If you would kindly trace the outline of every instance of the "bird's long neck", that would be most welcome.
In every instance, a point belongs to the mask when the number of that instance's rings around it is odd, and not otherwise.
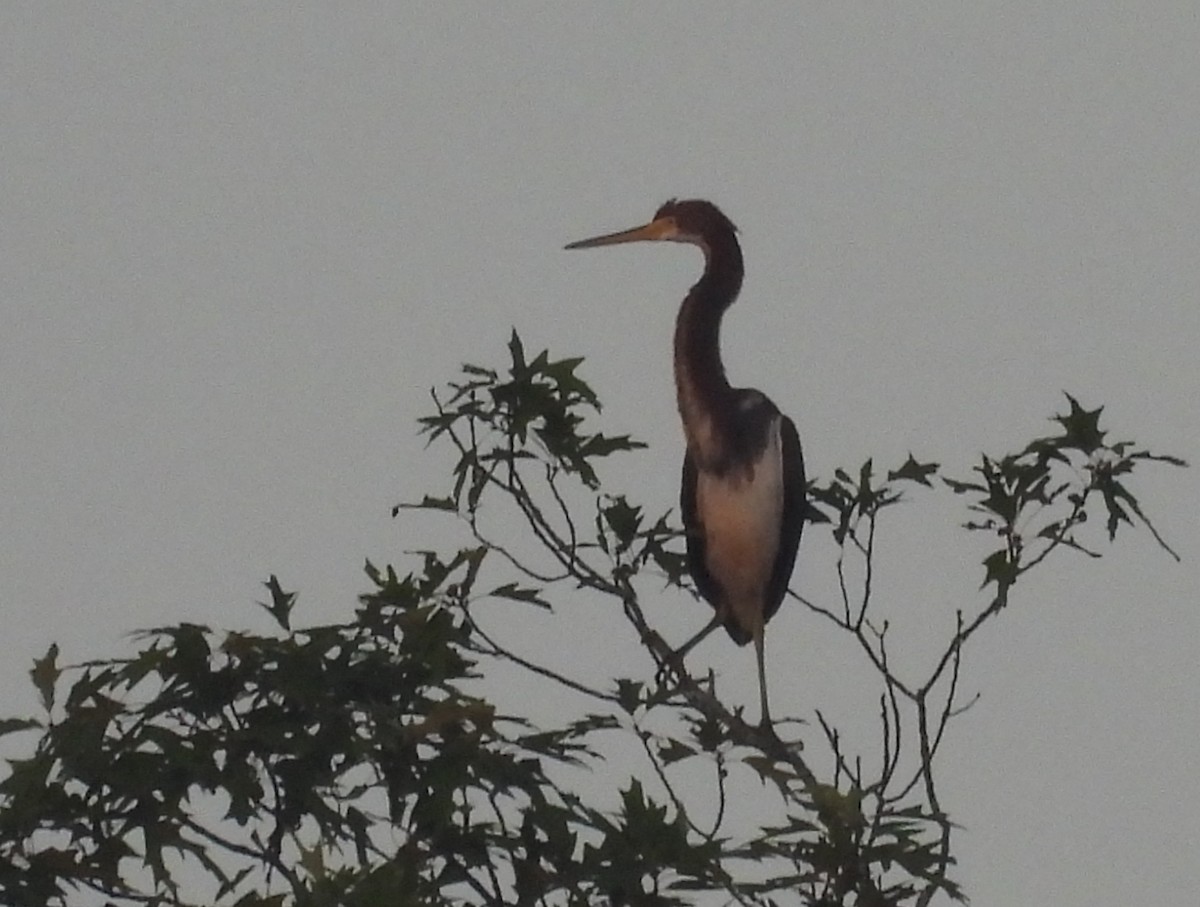
[[[721,418],[733,406],[733,394],[725,374],[720,352],[720,327],[723,314],[736,298],[740,290],[744,271],[742,253],[735,237],[731,234],[705,247],[706,265],[702,276],[683,301],[677,317],[674,344],[675,375],[678,404],[689,446],[701,467],[723,460]]]

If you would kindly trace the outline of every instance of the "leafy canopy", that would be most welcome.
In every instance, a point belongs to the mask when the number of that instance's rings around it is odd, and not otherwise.
[[[831,531],[837,562],[805,568],[836,570],[840,600],[795,599],[850,640],[878,685],[878,738],[874,752],[848,752],[837,726],[818,708],[793,740],[748,724],[721,699],[715,679],[692,677],[648,619],[642,605],[668,585],[689,589],[677,523],[600,486],[601,462],[644,445],[593,428],[600,401],[579,374],[581,359],[528,356],[514,331],[505,370],[466,365],[420,424],[450,463],[448,488],[395,509],[409,537],[421,531],[419,511],[456,519],[467,543],[446,552],[418,551],[406,567],[365,565],[371,587],[341,622],[301,627],[294,618],[297,597],[271,575],[263,608],[273,628],[260,633],[185,624],[142,631],[128,657],[61,665],[56,645],[31,670],[43,714],[0,721],[0,734],[25,734],[26,747],[0,782],[0,900],[17,907],[96,902],[163,905],[590,904],[699,904],[705,891],[736,904],[895,905],[964,898],[952,876],[954,823],[936,784],[939,749],[965,701],[958,683],[967,646],[1009,605],[1023,577],[1066,550],[1099,557],[1098,540],[1082,535],[1094,516],[1111,542],[1122,526],[1146,529],[1166,548],[1133,492],[1134,473],[1150,463],[1184,464],[1127,442],[1110,443],[1100,415],[1071,398],[1055,432],[1000,456],[986,456],[962,479],[911,456],[891,470],[870,461],[811,484],[808,521]],[[891,666],[888,623],[874,619],[871,564],[881,516],[905,496],[945,490],[966,500],[966,529],[992,540],[974,603],[946,616],[946,645],[924,672],[903,676]],[[547,613],[568,592],[612,609],[614,631],[644,655],[642,671],[595,685],[500,644],[479,616],[482,604],[498,599]],[[573,693],[579,714],[562,724],[496,705],[496,671],[515,667]],[[593,772],[613,747],[642,761],[609,795]],[[770,797],[758,826],[738,829],[725,821],[729,802],[764,792]],[[716,817],[702,826],[693,802],[715,794]],[[707,769],[706,790],[681,780],[687,767]]]

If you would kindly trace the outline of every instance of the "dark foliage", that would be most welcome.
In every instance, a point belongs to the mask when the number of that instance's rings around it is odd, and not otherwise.
[[[1056,433],[1000,457],[984,456],[967,479],[946,478],[938,465],[910,458],[891,471],[866,464],[811,486],[810,522],[828,526],[839,549],[840,603],[800,602],[851,637],[879,682],[879,743],[871,776],[819,710],[805,740],[787,741],[747,723],[677,662],[642,610],[638,578],[687,586],[676,523],[599,488],[598,461],[643,445],[587,427],[599,401],[578,374],[579,359],[528,358],[514,332],[507,372],[467,365],[421,426],[453,456],[449,489],[406,507],[451,514],[467,527],[469,543],[447,554],[424,552],[409,571],[366,564],[372,587],[344,623],[295,628],[294,598],[273,575],[267,584],[273,633],[221,631],[190,624],[144,631],[130,657],[61,667],[55,646],[30,671],[45,714],[0,722],[0,732],[35,734],[27,756],[11,760],[0,790],[0,900],[15,907],[88,902],[165,905],[590,904],[691,904],[706,891],[740,904],[877,905],[927,904],[937,895],[963,899],[952,877],[952,824],[935,782],[938,750],[961,703],[957,683],[966,645],[1008,604],[1021,577],[1063,549],[1098,555],[1079,535],[1089,517],[1100,517],[1110,541],[1122,525],[1143,526],[1165,547],[1130,488],[1135,469],[1150,461],[1183,464],[1126,442],[1108,443],[1099,416],[1071,399]],[[968,529],[991,538],[978,609],[949,616],[946,648],[922,677],[900,677],[889,661],[887,625],[872,622],[872,560],[879,515],[906,495],[948,488],[968,501]],[[474,618],[479,602],[496,598],[548,610],[565,591],[579,590],[611,605],[645,652],[645,673],[594,687],[499,645]],[[489,670],[504,662],[574,691],[592,707],[562,727],[503,712],[489,698]],[[588,801],[574,784],[613,734],[642,754],[654,784],[628,779],[607,811]],[[722,808],[713,827],[697,828],[674,774],[684,762],[710,764]],[[740,786],[765,784],[776,796],[774,815],[748,834],[723,828],[724,807]],[[495,536],[482,515],[507,508],[520,519]],[[864,580],[852,584],[846,566],[854,559]],[[819,772],[805,750],[825,749]]]

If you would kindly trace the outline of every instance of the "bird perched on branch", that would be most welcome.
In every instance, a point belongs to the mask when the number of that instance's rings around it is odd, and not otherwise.
[[[640,241],[669,241],[696,245],[705,255],[704,273],[685,297],[678,312],[674,338],[674,371],[678,405],[687,442],[682,472],[681,504],[689,569],[698,590],[716,612],[705,628],[675,652],[678,659],[722,624],[737,645],[755,642],[763,726],[770,726],[764,654],[764,627],[780,606],[790,581],[804,521],[806,483],[800,442],[793,422],[764,394],[756,389],[730,387],[719,351],[721,318],[739,294],[744,274],[743,259],[734,224],[711,202],[700,200],[670,200],[643,226],[572,243],[565,248],[578,249]]]

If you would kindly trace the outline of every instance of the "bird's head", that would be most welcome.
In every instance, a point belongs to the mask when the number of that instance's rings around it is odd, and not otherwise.
[[[705,200],[681,200],[671,199],[659,208],[652,221],[644,225],[630,229],[602,235],[568,244],[567,249],[589,248],[638,241],[670,241],[694,244],[707,251],[721,240],[732,238],[736,231],[735,225],[713,204]]]

